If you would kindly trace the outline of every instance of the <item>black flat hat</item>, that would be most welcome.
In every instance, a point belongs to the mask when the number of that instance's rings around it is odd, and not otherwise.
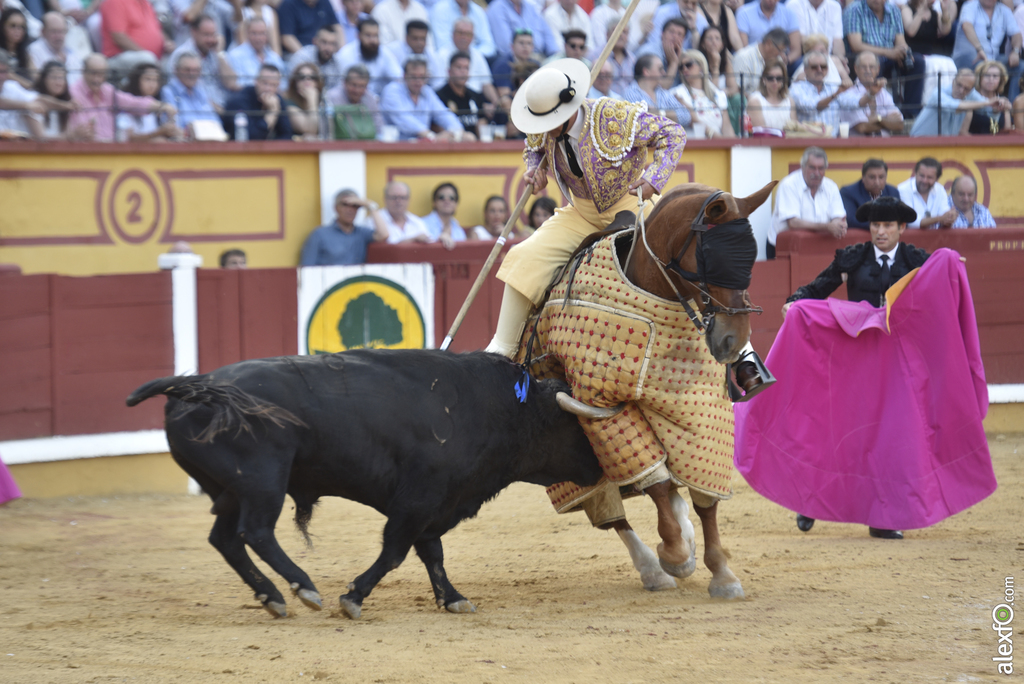
[[[859,207],[856,213],[856,219],[863,223],[880,222],[913,223],[917,218],[916,210],[896,198],[886,196],[864,204]]]

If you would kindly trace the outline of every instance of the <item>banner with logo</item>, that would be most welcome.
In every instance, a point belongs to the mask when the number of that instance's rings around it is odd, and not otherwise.
[[[331,353],[358,348],[381,348],[398,349],[434,347],[434,274],[431,264],[369,264],[357,266],[330,266],[302,267],[298,271],[299,354]]]

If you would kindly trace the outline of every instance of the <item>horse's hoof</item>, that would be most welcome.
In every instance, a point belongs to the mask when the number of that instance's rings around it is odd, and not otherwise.
[[[712,598],[731,600],[746,598],[741,585],[738,581],[723,584],[717,585],[712,582],[709,586],[709,593]]]
[[[361,616],[361,606],[345,596],[339,598],[340,607],[349,619],[359,619]]]
[[[455,613],[476,613],[476,607],[469,601],[465,599],[462,599],[448,604],[444,607],[448,612]]]
[[[675,564],[669,563],[659,557],[659,563],[662,569],[668,574],[674,577],[681,578],[686,578],[690,576],[695,572],[696,566],[696,549],[694,540],[688,540],[690,548],[690,557],[685,563],[679,564]]]
[[[677,585],[674,579],[666,573],[659,570],[655,570],[650,572],[641,574],[644,589],[651,592],[677,589]]]
[[[296,594],[303,604],[309,608],[319,611],[323,609],[322,601],[320,595],[315,591],[307,589],[299,589]]]
[[[285,603],[269,600],[263,603],[263,608],[275,618],[283,618],[287,617],[287,608]]]

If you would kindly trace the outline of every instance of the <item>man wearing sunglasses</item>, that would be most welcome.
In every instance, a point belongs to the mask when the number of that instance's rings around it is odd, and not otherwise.
[[[842,83],[838,86],[825,82],[829,57],[821,52],[811,52],[806,55],[803,63],[806,80],[794,82],[790,89],[790,94],[796,105],[799,122],[821,123],[831,127],[832,135],[837,135],[839,126],[839,114],[838,97],[853,85]]]
[[[343,189],[335,195],[336,220],[315,229],[307,238],[303,246],[300,259],[300,266],[326,265],[357,265],[365,262],[367,247],[371,242],[383,242],[388,239],[389,233],[376,203],[359,197],[355,190]],[[369,217],[373,220],[374,227],[355,224],[355,218],[360,208],[365,208]]]

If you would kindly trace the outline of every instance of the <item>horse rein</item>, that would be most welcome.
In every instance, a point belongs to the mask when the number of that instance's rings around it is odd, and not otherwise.
[[[643,210],[645,202],[642,197],[642,189],[637,187],[639,205],[637,215],[637,225],[644,246],[687,314],[701,335],[706,335],[713,325],[716,314],[722,313],[728,316],[753,313],[762,314],[764,309],[752,306],[746,289],[743,295],[745,307],[741,308],[727,307],[711,295],[706,282],[704,271],[698,258],[698,274],[683,269],[680,262],[688,250],[696,235],[696,250],[702,249],[702,235],[713,226],[708,224],[705,212],[708,205],[725,193],[720,190],[708,196],[704,201],[697,215],[691,223],[691,230],[678,254],[666,264],[654,252],[647,239]],[[689,304],[689,298],[682,295],[667,272],[671,271],[697,288],[701,295],[703,311],[699,315]]]

